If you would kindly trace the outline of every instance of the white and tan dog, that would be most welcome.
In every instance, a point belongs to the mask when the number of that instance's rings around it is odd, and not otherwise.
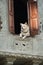
[[[24,39],[28,36],[30,36],[29,27],[27,23],[23,24],[24,23],[19,24],[21,25],[21,29],[20,38],[21,36],[23,40]]]

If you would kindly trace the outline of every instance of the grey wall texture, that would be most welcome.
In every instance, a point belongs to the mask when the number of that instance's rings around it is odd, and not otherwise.
[[[26,55],[24,54],[33,55],[43,56],[43,0],[38,0],[38,10],[39,14],[38,12],[39,18],[39,23],[42,22],[42,24],[40,24],[41,28],[40,27],[41,33],[38,35],[37,35],[33,38],[30,37],[24,40],[20,39],[18,34],[18,37],[17,35],[13,35],[9,32],[8,21],[8,0],[0,0],[0,15],[2,19],[1,18],[2,22],[2,30],[0,32],[0,53],[1,51],[4,52],[9,52],[13,54],[17,53],[22,54]],[[17,44],[19,45],[16,45]],[[24,47],[24,45],[25,45],[25,46]]]

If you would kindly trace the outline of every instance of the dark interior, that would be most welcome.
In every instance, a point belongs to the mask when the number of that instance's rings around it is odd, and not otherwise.
[[[14,20],[15,30],[15,34],[19,34],[20,32],[20,27],[21,29],[20,24],[21,23],[29,22],[27,20],[27,0],[14,0]]]

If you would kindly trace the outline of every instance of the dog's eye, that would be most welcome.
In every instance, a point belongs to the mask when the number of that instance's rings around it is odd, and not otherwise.
[[[24,27],[25,27],[25,26],[24,25]]]

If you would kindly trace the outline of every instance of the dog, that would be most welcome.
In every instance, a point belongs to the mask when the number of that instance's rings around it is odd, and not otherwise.
[[[25,21],[24,25],[23,23],[20,23],[21,27],[20,38],[21,36],[23,40],[24,39],[28,36],[30,36],[29,26]]]

